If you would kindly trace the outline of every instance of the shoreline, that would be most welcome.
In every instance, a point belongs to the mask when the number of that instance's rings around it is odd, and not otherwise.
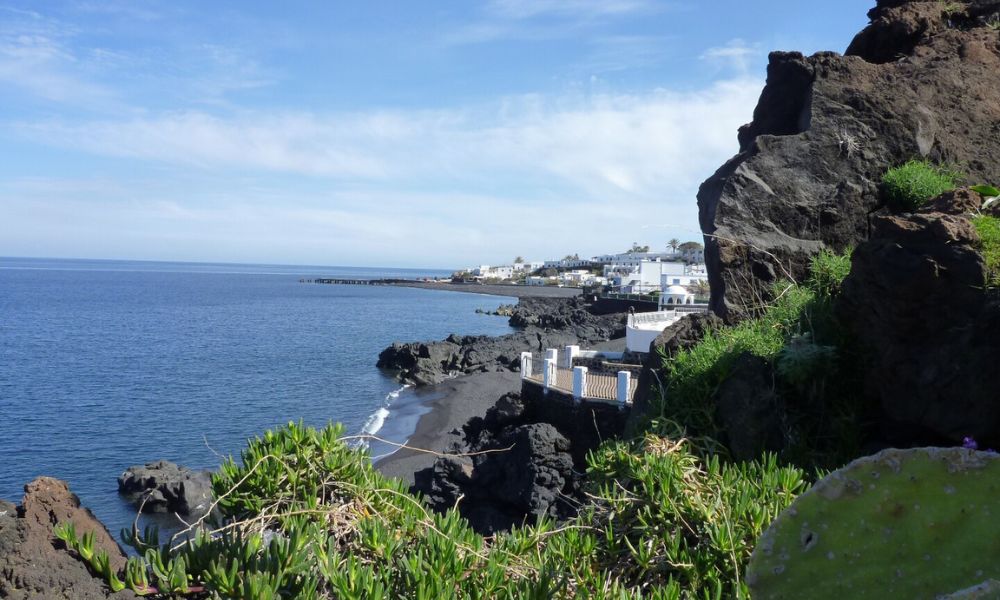
[[[408,282],[395,281],[386,285],[398,287],[407,287],[412,288],[477,294],[520,298],[573,298],[582,294],[582,290],[578,288],[572,288],[549,286],[536,286],[485,284],[438,283],[418,281]]]
[[[426,412],[420,416],[414,431],[405,442],[406,446],[373,462],[373,466],[385,476],[397,478],[412,485],[415,472],[432,466],[437,457],[434,453],[445,452],[452,443],[462,441],[462,427],[473,417],[482,417],[505,393],[521,391],[520,373],[511,372],[489,372],[464,375],[416,391],[419,401]],[[421,452],[412,448],[431,451]]]

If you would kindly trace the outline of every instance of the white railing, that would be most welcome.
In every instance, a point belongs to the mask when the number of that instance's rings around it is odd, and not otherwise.
[[[665,325],[670,323],[680,318],[680,313],[674,309],[668,311],[664,311],[628,314],[627,327],[634,327],[642,325],[657,325],[661,323]]]
[[[598,373],[605,382],[605,389],[611,385],[606,376],[614,377],[616,383],[614,398],[591,396],[589,392],[590,374],[588,367],[570,365],[561,369],[558,362],[558,350],[548,349],[542,364],[540,378],[532,372],[533,357],[531,352],[521,352],[521,379],[541,383],[546,393],[551,389],[559,387],[560,370],[572,373],[571,389],[565,390],[566,384],[562,384],[564,391],[570,391],[575,403],[579,403],[584,399],[601,402],[616,402],[621,409],[632,403],[632,373],[628,371]],[[574,356],[581,357],[585,354],[590,358],[600,356],[620,358],[624,353],[603,353],[592,351],[580,352],[576,346],[568,346],[565,353],[570,362]]]

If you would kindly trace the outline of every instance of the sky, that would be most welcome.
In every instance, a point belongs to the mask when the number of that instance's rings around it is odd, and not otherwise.
[[[508,263],[517,255],[533,260],[624,251],[634,242],[664,249],[669,239],[699,240],[695,194],[700,183],[737,151],[736,129],[749,120],[763,85],[769,50],[841,51],[865,24],[874,0],[622,0],[288,1],[83,0],[61,2],[0,0],[0,256],[12,256],[447,268]]]

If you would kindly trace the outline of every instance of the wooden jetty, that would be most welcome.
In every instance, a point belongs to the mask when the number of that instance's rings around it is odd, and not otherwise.
[[[399,282],[395,280],[379,279],[352,279],[330,278],[316,278],[310,281],[317,284],[350,285],[391,285]]]

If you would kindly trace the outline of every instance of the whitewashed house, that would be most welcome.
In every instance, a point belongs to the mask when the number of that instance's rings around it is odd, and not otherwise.
[[[624,268],[606,273],[613,286],[618,287],[621,293],[630,294],[646,294],[661,290],[664,277],[672,278],[677,277],[683,277],[685,273],[685,264],[677,262],[647,261],[640,261],[634,269],[628,270]]]

